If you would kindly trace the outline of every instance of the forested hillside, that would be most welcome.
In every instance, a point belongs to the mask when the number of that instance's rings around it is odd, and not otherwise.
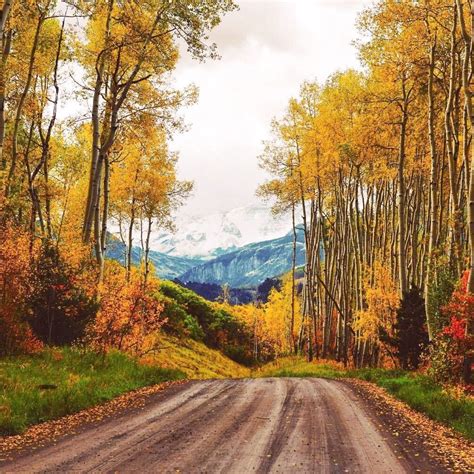
[[[236,288],[256,287],[266,279],[283,274],[291,269],[293,256],[293,235],[291,233],[283,237],[263,242],[253,243],[195,266],[180,275],[179,279],[185,282],[209,283],[222,285],[227,284]],[[303,234],[299,228],[296,243],[296,265],[302,265],[305,261],[305,251],[303,243]]]
[[[172,255],[149,249],[147,259],[153,266],[156,275],[160,278],[171,280],[177,278],[188,283],[212,284],[221,286],[227,284],[234,288],[252,288],[257,286],[267,278],[280,275],[290,270],[292,265],[293,245],[293,236],[289,234],[282,237],[266,241],[252,243],[236,249],[216,249],[218,256],[209,255],[205,258]],[[129,252],[127,244],[110,234],[105,256],[126,265]],[[132,245],[130,253],[132,265],[139,265],[144,258],[144,249],[137,245]],[[305,255],[302,232],[299,228],[296,259],[298,265],[303,265],[305,261]]]
[[[147,258],[152,265],[156,276],[160,278],[171,280],[178,277],[187,271],[194,267],[203,264],[203,260],[196,258],[175,256],[166,254],[149,249]],[[106,257],[117,261],[123,264],[127,263],[129,251],[128,247],[125,243],[110,235],[106,251]],[[132,242],[131,259],[132,265],[139,266],[144,257],[144,251],[139,245],[135,246]]]

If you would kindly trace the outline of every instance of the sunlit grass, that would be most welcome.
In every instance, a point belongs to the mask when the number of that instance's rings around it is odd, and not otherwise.
[[[217,350],[211,349],[202,343],[188,338],[179,338],[161,334],[159,338],[160,351],[149,358],[153,363],[165,368],[178,369],[185,373],[187,378],[194,379],[221,378],[238,378],[250,376],[250,370],[226,357],[222,353]]]

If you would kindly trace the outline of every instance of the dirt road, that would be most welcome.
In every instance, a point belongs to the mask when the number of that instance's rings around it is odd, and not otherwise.
[[[56,444],[28,454],[0,467],[1,472],[87,471],[100,472],[194,472],[221,473],[311,472],[318,473],[347,472],[396,473],[421,471],[426,472],[440,472],[439,466],[432,465],[418,453],[410,452],[385,429],[382,422],[350,388],[341,382],[318,379],[269,379],[195,381],[184,384],[158,394],[144,408],[120,415],[94,426],[85,427],[80,433],[64,438]]]

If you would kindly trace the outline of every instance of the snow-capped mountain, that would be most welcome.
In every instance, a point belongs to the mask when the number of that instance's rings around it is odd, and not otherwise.
[[[273,216],[269,207],[261,205],[244,207],[200,217],[182,216],[175,221],[176,233],[156,231],[152,232],[150,256],[158,276],[165,279],[178,278],[185,282],[192,282],[222,284],[227,283],[234,287],[255,287],[267,278],[286,273],[291,267],[293,248],[293,233],[289,231],[291,227],[291,215]],[[109,242],[107,256],[123,263],[125,248],[119,237],[118,226],[111,223],[111,237]],[[132,253],[134,263],[139,264],[141,255],[140,240],[140,232],[137,228],[135,232]],[[305,257],[302,233],[298,231],[297,264],[302,266]]]
[[[256,287],[267,278],[274,277],[287,272],[291,269],[293,250],[293,234],[291,233],[279,238],[246,245],[234,251],[215,258],[192,268],[183,273],[179,278],[183,282],[211,283],[221,285],[226,283],[235,288]],[[297,265],[304,265],[305,259],[304,238],[301,229],[298,233],[296,260]]]
[[[223,254],[251,243],[269,240],[284,236],[291,227],[291,216],[285,215],[277,217],[273,216],[269,207],[262,205],[253,205],[220,212],[204,216],[181,216],[175,220],[176,232],[174,233],[156,231],[152,235],[151,248],[156,251],[173,256],[178,256],[210,258]]]

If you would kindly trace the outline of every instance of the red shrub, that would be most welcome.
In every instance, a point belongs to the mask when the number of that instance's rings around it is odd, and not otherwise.
[[[433,344],[433,349],[431,359],[431,363],[434,374],[444,381],[453,381],[458,382],[466,377],[466,365],[472,355],[473,341],[473,337],[469,333],[468,328],[471,327],[474,316],[474,295],[466,292],[469,275],[469,271],[466,271],[463,275],[448,304],[442,308],[442,312],[448,320],[449,324],[441,330]]]

